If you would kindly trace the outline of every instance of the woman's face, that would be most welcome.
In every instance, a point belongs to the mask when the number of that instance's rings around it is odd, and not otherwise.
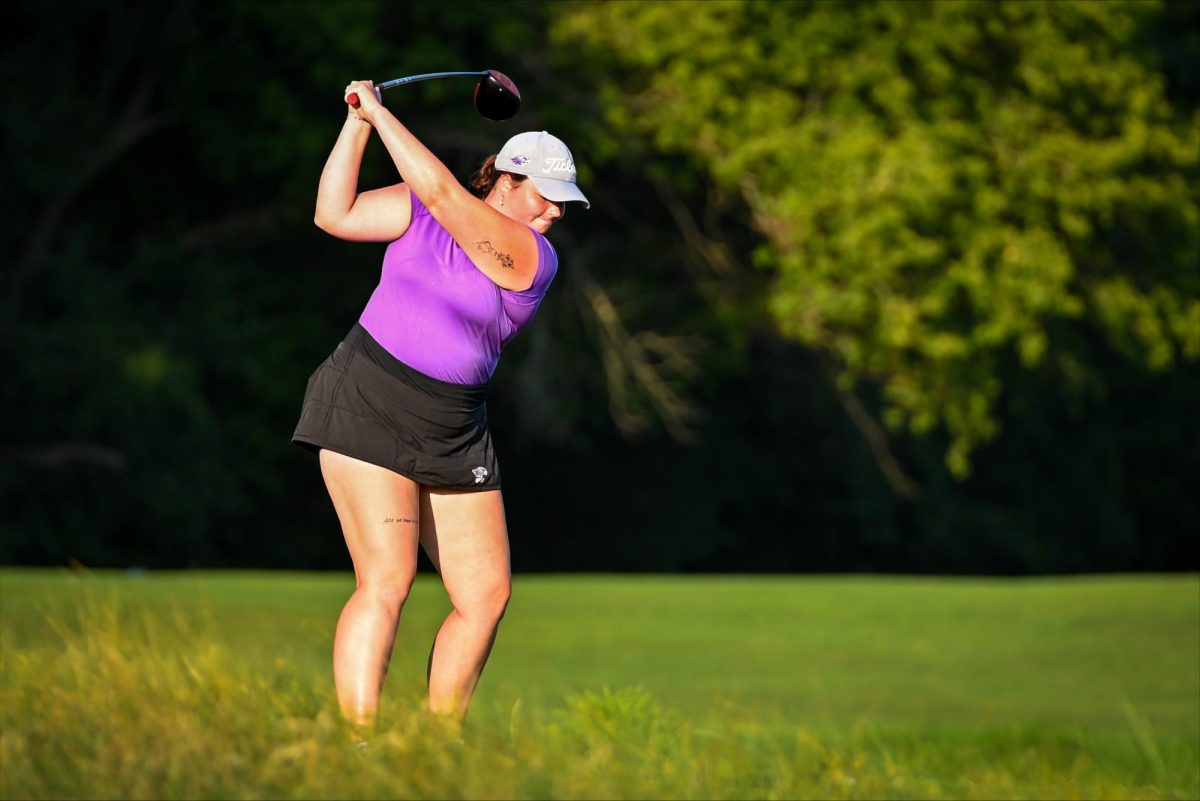
[[[504,204],[499,209],[512,218],[528,225],[541,234],[545,234],[556,221],[565,215],[565,204],[548,200],[539,193],[532,180],[527,179],[516,183],[508,175],[502,175],[498,184]]]

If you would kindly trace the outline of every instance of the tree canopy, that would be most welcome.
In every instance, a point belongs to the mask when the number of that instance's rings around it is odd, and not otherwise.
[[[8,9],[0,75],[38,98],[4,119],[7,266],[0,272],[0,350],[7,370],[0,397],[9,424],[0,444],[0,562],[338,567],[349,565],[315,463],[288,442],[306,377],[353,323],[376,282],[383,248],[336,241],[311,225],[317,179],[344,113],[339,94],[346,81],[451,69],[499,68],[522,88],[522,113],[499,125],[474,114],[468,85],[443,80],[392,90],[385,101],[463,180],[510,135],[548,129],[570,144],[592,209],[575,211],[550,233],[563,266],[535,321],[504,354],[489,398],[518,570],[856,570],[1002,572],[1197,568],[1195,476],[1200,474],[1200,179],[1200,4],[1185,2],[663,2],[161,3],[29,1]],[[363,188],[397,181],[395,168],[374,141],[364,163]]]
[[[1166,79],[1135,50],[1147,17],[1159,10],[1147,3],[928,2],[924,3],[770,3],[736,0],[692,3],[603,3],[579,7],[556,22],[560,41],[581,46],[612,69],[604,90],[607,120],[616,136],[642,141],[653,151],[680,154],[698,175],[742,196],[762,241],[753,253],[754,265],[772,274],[768,305],[782,333],[830,356],[845,391],[867,381],[882,387],[882,418],[919,436],[940,425],[950,433],[947,463],[958,476],[967,474],[971,452],[998,434],[997,403],[1013,373],[1010,362],[1052,375],[1067,394],[1108,383],[1104,367],[1086,352],[1089,334],[1100,334],[1122,358],[1155,372],[1200,359],[1200,227],[1197,110],[1174,108],[1166,98]]]

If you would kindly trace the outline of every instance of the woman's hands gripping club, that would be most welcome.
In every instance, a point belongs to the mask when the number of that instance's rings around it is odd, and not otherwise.
[[[374,114],[382,107],[382,96],[380,90],[374,87],[373,81],[368,80],[362,81],[352,81],[344,91],[344,100],[354,111],[359,118],[369,123],[373,121]]]

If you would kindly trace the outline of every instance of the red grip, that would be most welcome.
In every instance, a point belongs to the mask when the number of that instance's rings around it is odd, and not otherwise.
[[[347,98],[348,104],[357,109],[360,105],[359,100],[357,93],[351,93]]]

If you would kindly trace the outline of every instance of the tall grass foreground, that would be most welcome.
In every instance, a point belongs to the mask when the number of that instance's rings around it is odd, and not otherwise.
[[[862,717],[847,724],[799,725],[717,701],[703,714],[686,714],[665,706],[653,692],[640,686],[596,687],[569,694],[556,703],[527,703],[520,697],[505,700],[503,714],[482,714],[461,733],[450,730],[423,712],[423,688],[407,678],[392,678],[386,717],[366,748],[357,748],[336,714],[327,670],[300,659],[249,659],[231,630],[240,624],[212,607],[139,600],[116,582],[70,594],[68,603],[42,602],[33,618],[9,598],[4,604],[0,658],[0,796],[15,798],[1195,798],[1200,788],[1197,763],[1200,747],[1192,736],[1160,736],[1132,703],[1127,705],[1128,728],[1125,737],[1092,737],[1086,728],[1029,724],[970,727],[884,724]],[[263,595],[271,594],[271,578],[259,578]],[[528,665],[528,681],[538,682],[537,665]],[[712,632],[735,640],[737,632]]]

